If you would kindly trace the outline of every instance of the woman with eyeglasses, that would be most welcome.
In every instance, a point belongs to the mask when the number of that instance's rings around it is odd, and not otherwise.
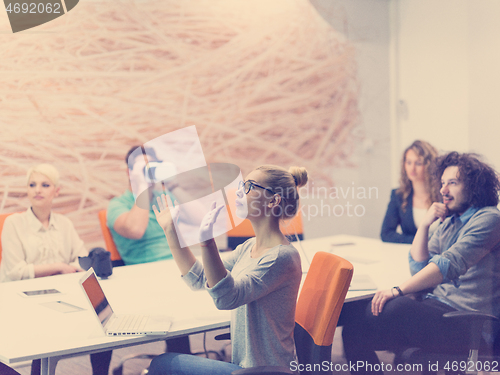
[[[180,211],[164,194],[157,202],[158,206],[153,208],[159,224],[163,228],[173,255],[186,283],[194,289],[206,288],[219,309],[232,310],[231,325],[232,359],[230,363],[183,354],[167,353],[154,359],[149,370],[149,375],[168,374],[184,375],[207,374],[221,375],[228,374],[237,369],[258,366],[283,366],[289,368],[291,361],[296,360],[293,334],[295,323],[295,309],[302,272],[299,253],[280,231],[280,221],[293,218],[297,213],[299,205],[298,188],[307,183],[307,172],[305,168],[291,167],[288,171],[278,166],[264,165],[253,170],[237,190],[236,215],[250,220],[256,236],[239,245],[234,251],[221,258],[212,234],[214,224],[223,206],[216,207],[215,202],[202,221],[200,230],[201,262],[197,260],[188,248],[181,248],[174,226]]]

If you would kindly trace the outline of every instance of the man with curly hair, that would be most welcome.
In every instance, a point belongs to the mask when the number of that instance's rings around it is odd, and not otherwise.
[[[497,173],[474,154],[452,152],[436,159],[435,174],[441,181],[442,203],[434,202],[419,227],[411,247],[409,258],[413,277],[392,289],[377,292],[366,308],[348,317],[343,330],[343,336],[346,358],[352,363],[359,361],[373,365],[358,369],[360,373],[381,373],[375,350],[398,350],[411,347],[419,347],[431,351],[467,352],[468,342],[460,325],[446,321],[442,314],[453,311],[479,311],[500,317],[500,213],[496,206],[499,202],[498,194],[500,187]],[[491,328],[484,336],[483,346],[491,348],[498,329]],[[428,229],[437,219],[442,222],[428,241]],[[407,295],[428,290],[420,300]]]

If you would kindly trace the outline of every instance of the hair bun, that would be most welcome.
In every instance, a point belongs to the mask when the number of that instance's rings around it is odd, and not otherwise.
[[[303,167],[293,166],[289,168],[289,172],[293,177],[295,181],[296,186],[299,188],[303,186],[307,183],[308,179],[308,174],[306,168]]]

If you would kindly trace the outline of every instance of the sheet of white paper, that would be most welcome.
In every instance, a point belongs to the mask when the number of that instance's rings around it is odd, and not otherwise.
[[[83,308],[67,303],[63,301],[50,301],[52,302],[47,302],[40,304],[51,309],[64,313],[75,312],[84,310]]]
[[[376,290],[377,288],[376,284],[373,281],[370,276],[366,274],[362,274],[356,275],[356,272],[353,276],[349,290],[353,291]]]

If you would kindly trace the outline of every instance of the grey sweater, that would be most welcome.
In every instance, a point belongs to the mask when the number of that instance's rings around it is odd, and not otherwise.
[[[271,248],[261,257],[257,259],[251,258],[250,253],[256,239],[252,237],[222,259],[228,272],[225,278],[211,288],[207,287],[202,264],[197,261],[184,279],[193,290],[206,287],[218,309],[233,309],[231,319],[232,362],[244,368],[264,365],[289,367],[291,362],[296,359],[293,333],[295,322],[295,310],[298,292],[302,275],[300,257],[296,249],[291,245],[281,245]]]

